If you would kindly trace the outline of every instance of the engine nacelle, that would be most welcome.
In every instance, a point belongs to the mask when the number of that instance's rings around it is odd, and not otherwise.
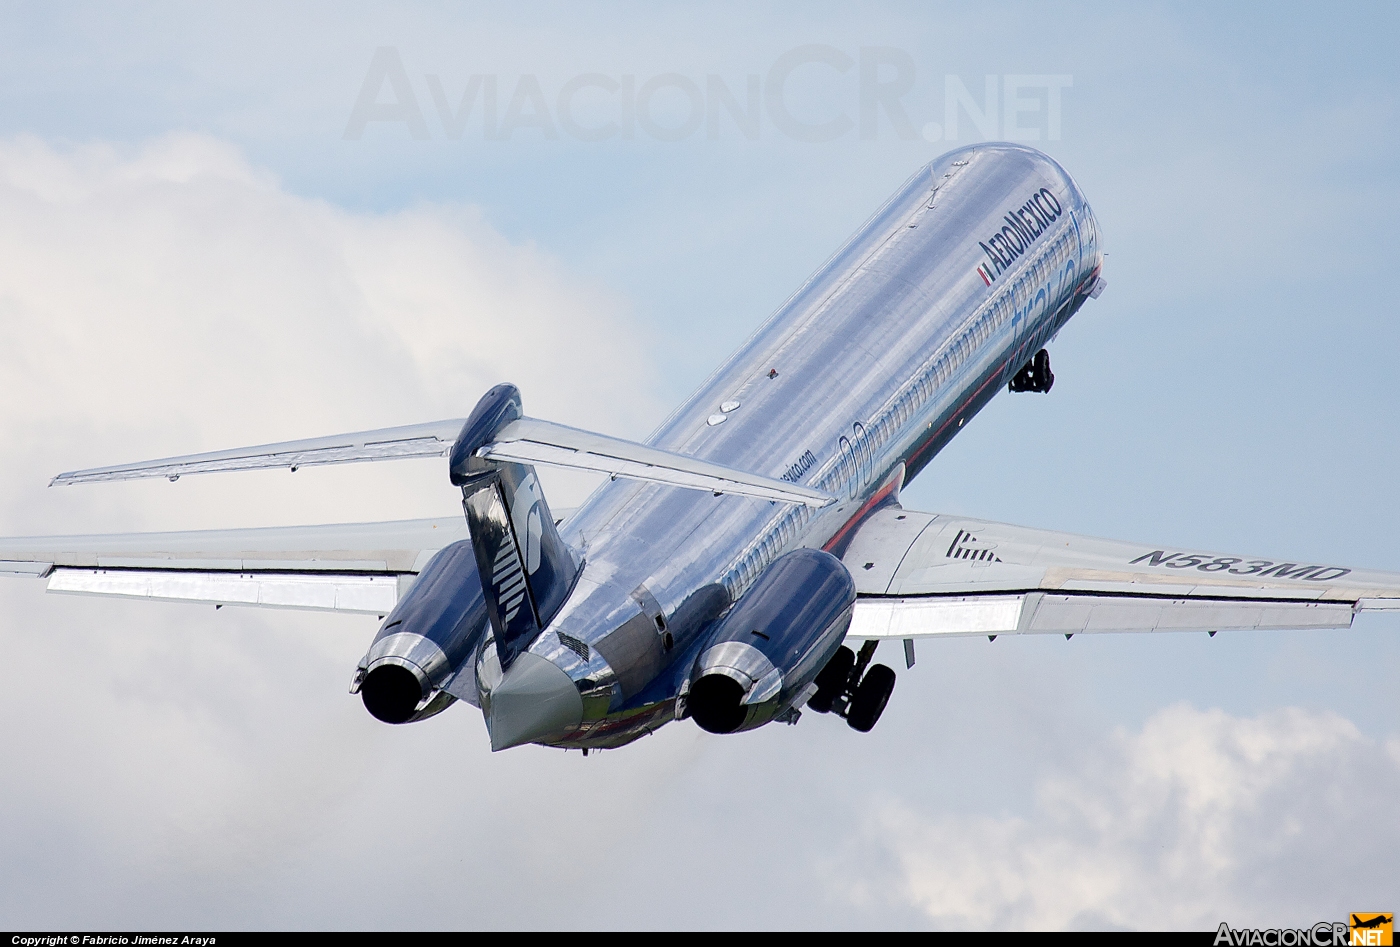
[[[855,598],[855,584],[842,562],[830,554],[816,549],[802,549],[786,554],[770,565],[713,631],[698,656],[680,696],[685,705],[680,712],[693,717],[701,728],[717,734],[756,728],[784,714],[810,697],[815,690],[814,679],[842,644],[851,620]]]
[[[404,723],[424,719],[448,707],[455,698],[442,689],[450,676],[469,659],[488,624],[486,605],[471,544],[464,540],[438,551],[388,617],[359,666],[351,691],[360,693],[368,712],[386,723]]]

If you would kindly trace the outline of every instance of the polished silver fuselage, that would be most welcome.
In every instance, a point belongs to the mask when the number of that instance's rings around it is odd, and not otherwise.
[[[739,598],[775,557],[803,545],[840,553],[867,511],[897,498],[897,493],[1070,317],[1099,273],[1102,257],[1093,215],[1075,183],[1055,161],[1032,149],[995,143],[949,153],[919,171],[649,438],[653,446],[830,492],[839,501],[822,509],[622,480],[606,483],[564,524],[563,535],[585,561],[582,574],[567,603],[529,650],[563,667],[584,693],[584,723],[553,745],[619,746],[673,719],[681,677],[714,610]],[[488,694],[500,670],[487,646],[477,660],[479,687]]]

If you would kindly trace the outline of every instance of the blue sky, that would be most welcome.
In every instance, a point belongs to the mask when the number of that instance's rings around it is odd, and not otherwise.
[[[999,397],[904,494],[907,506],[1103,536],[1398,570],[1394,358],[1400,339],[1388,277],[1397,247],[1397,21],[1387,6],[991,5],[523,5],[505,12],[477,5],[10,5],[0,35],[0,311],[7,322],[4,534],[230,526],[453,513],[453,493],[432,465],[59,492],[42,486],[62,468],[463,414],[490,383],[512,380],[540,415],[642,437],[925,160],[982,137],[964,111],[955,142],[923,134],[945,121],[950,75],[982,105],[989,76],[1002,111],[1008,77],[1067,76],[1056,139],[1040,92],[1020,123],[1079,180],[1104,229],[1109,287],[1053,344],[1054,393]],[[1400,776],[1399,619],[1364,615],[1350,632],[927,643],[869,738],[816,719],[726,740],[681,723],[631,749],[587,760],[533,748],[490,756],[479,716],[464,707],[412,728],[378,726],[343,691],[373,626],[335,618],[63,599],[12,581],[0,588],[0,624],[16,683],[6,692],[0,847],[7,854],[0,914],[14,926],[400,926],[1085,927],[1311,923],[1394,898]],[[493,141],[475,123],[449,138],[428,75],[455,101],[475,74],[496,80],[500,116],[529,76],[558,123],[558,94],[574,77],[720,79],[736,96],[804,45],[850,59],[848,71],[809,63],[792,72],[783,103],[803,123],[850,117],[856,127],[828,142],[795,141],[765,111],[753,139],[728,120],[672,142],[646,132],[597,142],[527,127]],[[345,133],[378,48],[395,49],[429,137],[389,120]],[[907,138],[882,114],[874,136],[860,134],[862,57],[908,58]],[[658,128],[682,126],[687,102],[675,83],[649,99]],[[575,100],[589,122],[618,118],[597,88]],[[633,886],[639,868],[667,880],[640,905]],[[550,495],[576,501],[588,483],[558,478]],[[587,891],[583,915],[560,903],[559,889]]]

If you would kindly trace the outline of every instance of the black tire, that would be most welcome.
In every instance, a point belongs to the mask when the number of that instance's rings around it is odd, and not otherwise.
[[[849,647],[841,646],[814,680],[819,689],[808,702],[807,707],[815,712],[824,713],[830,712],[834,701],[844,690],[849,675],[855,661],[855,656]]]
[[[1047,350],[1041,349],[1034,358],[1034,372],[1036,380],[1036,389],[1042,393],[1049,393],[1054,384],[1054,375],[1050,367],[1050,362]]]
[[[855,692],[847,718],[850,727],[860,732],[869,732],[874,726],[883,712],[893,691],[896,675],[893,670],[883,664],[876,664],[869,669]]]

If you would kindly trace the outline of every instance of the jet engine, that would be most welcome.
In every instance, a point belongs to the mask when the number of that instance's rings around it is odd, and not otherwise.
[[[435,555],[387,618],[359,666],[350,692],[360,694],[368,712],[385,723],[407,723],[435,715],[456,699],[443,688],[451,675],[466,662],[488,626],[486,605],[471,542],[463,541],[445,547]]]
[[[701,649],[682,692],[683,713],[693,717],[701,728],[713,733],[727,733],[756,728],[776,718],[795,720],[796,708],[816,692],[815,678],[840,647],[853,616],[855,584],[843,564],[833,555],[816,549],[802,549],[786,554],[770,565],[717,626]]]

